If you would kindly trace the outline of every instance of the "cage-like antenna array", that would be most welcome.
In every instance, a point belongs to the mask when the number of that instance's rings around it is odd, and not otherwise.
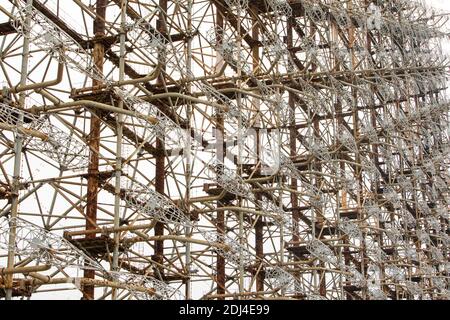
[[[449,246],[449,104],[447,86],[448,59],[441,44],[448,34],[448,16],[434,12],[419,1],[287,1],[283,0],[187,2],[160,0],[152,2],[109,0],[67,2],[70,17],[58,1],[21,0],[1,5],[0,35],[2,42],[0,113],[0,168],[1,266],[8,270],[0,280],[0,297],[50,297],[54,292],[51,287],[67,283],[67,297],[91,299],[226,299],[235,297],[309,299],[448,299]],[[57,78],[52,78],[57,63]]]

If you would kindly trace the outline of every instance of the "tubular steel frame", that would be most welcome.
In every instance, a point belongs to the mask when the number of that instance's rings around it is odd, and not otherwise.
[[[447,15],[435,12],[419,1],[401,0],[142,0],[0,0],[0,243],[0,298],[147,299],[449,299],[450,125],[447,83],[449,64],[441,43],[449,39]]]

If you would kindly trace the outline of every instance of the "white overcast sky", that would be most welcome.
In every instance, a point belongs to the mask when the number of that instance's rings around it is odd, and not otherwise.
[[[425,2],[426,4],[434,6],[434,7],[443,9],[447,9],[447,11],[450,11],[450,0],[425,0]]]
[[[423,0],[424,3],[428,6],[436,8],[436,13],[450,13],[450,0]],[[447,54],[448,55],[450,55],[450,40],[447,36],[447,38],[442,39],[442,46],[443,52]],[[450,22],[447,22],[446,26],[449,33],[450,31]]]

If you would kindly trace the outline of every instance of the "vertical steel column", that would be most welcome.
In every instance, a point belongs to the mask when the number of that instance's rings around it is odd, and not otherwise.
[[[116,116],[116,155],[115,178],[114,210],[114,228],[118,228],[120,225],[120,200],[122,165],[122,150],[123,128],[123,114],[119,113]],[[121,0],[121,14],[120,37],[120,50],[119,73],[119,81],[124,80],[125,51],[126,25],[126,14],[127,0]],[[114,232],[114,242],[113,259],[111,267],[112,271],[118,271],[118,265],[120,241],[120,232]],[[117,290],[113,288],[112,291],[112,300],[116,299]],[[123,108],[124,104],[121,99],[118,103],[118,108]]]
[[[185,133],[185,138],[184,155],[186,159],[186,180],[185,207],[190,219],[190,198],[192,169],[191,168],[191,135],[192,107],[190,102],[187,102],[187,117],[188,127]],[[187,71],[189,77],[193,76],[192,69],[192,18],[193,0],[188,0],[187,9],[187,28],[188,37],[186,45],[187,49],[186,63]],[[191,244],[186,241],[185,248],[186,252],[185,253],[186,256],[185,261],[186,273],[188,277],[185,281],[185,293],[186,299],[191,299],[191,281],[190,277],[191,267]],[[192,228],[186,226],[185,231],[186,237],[190,237],[192,232]],[[187,82],[186,87],[187,94],[192,94],[191,82]]]
[[[223,116],[217,116],[216,141],[216,156],[218,160],[223,162],[225,157],[224,142],[224,120]],[[225,294],[225,259],[221,254],[217,254],[216,270],[217,274],[217,294]],[[218,211],[217,212],[216,227],[218,234],[225,234],[226,229],[225,222],[225,210],[219,210],[223,206],[220,199],[219,201],[218,199],[217,204]]]
[[[290,199],[292,211],[292,225],[293,223],[292,237],[291,242],[296,243],[300,240],[299,233],[299,226],[300,215],[298,193],[296,192],[298,189],[298,180],[294,178],[291,178],[290,188],[294,191],[290,193]],[[297,156],[297,140],[296,117],[295,93],[288,92],[289,116],[289,144],[290,156],[293,157]],[[293,46],[293,30],[295,23],[294,17],[289,17],[287,21],[287,46],[290,50]],[[300,258],[293,254],[293,259],[295,263],[299,262]],[[294,276],[300,279],[301,273],[299,272],[294,272]],[[302,7],[300,15],[304,15],[306,13]]]
[[[356,82],[355,68],[357,64],[357,61],[355,53],[355,44],[356,40],[355,31],[355,27],[352,23],[348,30],[349,36],[349,47],[351,55],[350,64],[352,72],[352,83]],[[359,186],[357,196],[357,209],[358,207],[357,219],[363,219],[362,213],[360,209],[362,205],[363,193],[362,195],[363,185],[363,179],[360,167],[356,165],[355,169],[355,173],[358,186]],[[360,244],[361,249],[359,253],[359,258],[361,262],[359,270],[362,274],[364,268],[363,265],[365,257],[364,250],[365,242],[364,238],[364,234],[362,234],[361,245]],[[358,114],[358,90],[352,86],[351,91],[354,98],[355,104],[352,111],[356,119],[359,119]],[[350,265],[351,254],[349,247],[344,247],[343,253],[344,257],[344,262],[346,265]],[[354,120],[354,129],[355,133],[354,137],[357,144],[358,144],[357,131],[358,126],[358,122]],[[355,154],[355,160],[357,164],[361,164],[361,160],[359,154]],[[351,11],[353,10],[353,3],[349,1],[348,6],[348,10]],[[347,294],[348,300],[353,299],[351,295]]]
[[[164,194],[164,186],[166,173],[165,170],[165,151],[164,140],[157,138],[156,141],[156,149],[158,150],[158,154],[155,158],[155,189],[159,194]],[[157,22],[157,30],[162,34],[167,34],[167,28],[165,20],[165,15],[167,12],[167,0],[159,0],[159,10],[160,10]],[[154,259],[156,263],[161,265],[163,264],[164,246],[164,240],[157,240],[155,243],[155,252]],[[162,236],[164,233],[164,224],[160,222],[156,222],[154,232],[156,236]],[[156,275],[163,280],[164,274],[164,269],[160,266],[155,268]],[[157,79],[157,84],[164,84],[161,75]],[[165,62],[162,66],[162,70],[165,70]],[[159,58],[161,61],[161,55]]]
[[[370,117],[371,125],[377,130],[376,108],[374,102],[372,106],[370,106]],[[372,53],[372,42],[371,37],[369,31],[365,28],[366,35],[365,39],[367,52]],[[375,202],[377,201],[377,191],[379,187],[379,183],[380,182],[376,181],[371,183],[371,194],[374,198]],[[372,155],[369,155],[373,162],[377,163],[376,155],[378,154],[378,144],[372,144]],[[362,275],[365,275],[366,271],[366,261],[369,261],[362,255],[360,264],[361,268],[360,269]],[[382,245],[382,241],[381,231],[377,229],[376,233],[376,237],[380,245]],[[361,293],[362,299],[367,299],[368,295],[368,290],[365,286]],[[371,84],[370,86],[373,97],[376,95],[376,91],[375,87]],[[364,0],[364,7],[368,7],[371,0]],[[377,227],[380,228],[380,222],[377,218]],[[356,172],[359,173],[361,169],[356,166]],[[373,103],[375,98],[372,98]]]
[[[238,138],[237,136],[238,152],[237,162],[236,165],[237,169],[236,171],[238,175],[242,176],[242,165],[243,161],[242,156],[242,139],[243,141],[242,132],[243,128],[242,121],[242,113],[240,111],[238,121]],[[241,17],[242,9],[239,3],[236,16],[237,24],[237,34],[238,50],[240,53],[242,44],[241,29]],[[243,253],[241,250],[240,254],[239,273],[239,293],[243,293],[244,289],[244,274],[243,257]],[[239,220],[239,243],[243,246],[245,246],[244,235],[244,214],[241,210],[238,214]],[[241,61],[241,56],[239,53],[238,58],[237,77],[236,84],[237,88],[241,88],[241,82],[240,78],[242,74],[242,65],[245,61]],[[236,102],[239,109],[241,109],[241,94],[239,91],[236,95]],[[238,206],[241,207],[243,202],[242,196],[238,196]]]
[[[261,261],[264,257],[263,234],[263,228],[264,224],[262,216],[256,216],[257,221],[255,224],[255,249],[256,257]],[[265,272],[264,268],[261,263],[261,267],[258,272],[256,279],[256,292],[264,291],[264,286]],[[259,49],[258,45],[254,45],[252,48],[253,70],[258,70],[260,62]],[[260,147],[260,130],[256,127],[255,136],[256,143],[257,165],[260,161],[260,156],[261,152]],[[259,34],[259,26],[256,19],[253,19],[252,39],[258,40]],[[255,196],[257,200],[262,200],[261,193],[257,192]],[[258,167],[256,173],[258,177],[261,173],[260,167]],[[254,100],[257,104],[258,109],[260,105],[260,100]],[[259,265],[256,266],[259,268]]]
[[[313,236],[323,240],[323,236],[322,232],[317,236],[317,226],[322,228],[324,221],[321,210],[316,208],[312,208],[314,216],[312,220]],[[325,297],[326,293],[326,288],[325,273],[322,269],[318,271],[319,277],[319,294]],[[318,138],[320,138],[320,121],[318,117],[314,117],[312,124],[313,135]],[[318,172],[322,171],[321,170],[320,158],[312,161],[312,166],[314,171]],[[315,42],[316,40],[317,29],[315,23],[310,26],[311,37]],[[317,188],[320,189],[320,183],[321,177],[316,175],[315,180],[310,183],[314,183]],[[314,72],[317,70],[317,66],[314,62],[311,65],[311,71]],[[320,261],[319,266],[320,268],[324,268],[324,263]]]
[[[23,140],[23,135],[17,131],[15,132],[14,155],[14,166],[13,179],[11,189],[11,209],[10,218],[11,218],[8,242],[9,243],[7,263],[7,268],[11,269],[14,267],[15,253],[16,225],[16,219],[18,215],[19,194],[20,188],[20,174]],[[29,26],[31,22],[31,12],[32,0],[27,0],[26,25],[24,31],[23,46],[21,66],[21,76],[20,83],[22,86],[26,84],[28,73],[28,62],[30,49],[29,28],[26,26]],[[6,277],[6,300],[11,300],[12,298],[13,274],[8,274]],[[19,105],[21,108],[25,107],[26,90],[19,93]],[[23,113],[19,113],[17,126],[21,126],[23,119]]]
[[[225,155],[224,142],[224,119],[222,115],[217,115],[216,142],[216,157],[219,161],[224,162]],[[225,294],[225,258],[221,255],[217,253],[216,270],[217,274],[216,278],[217,288],[217,294]],[[218,209],[217,213],[216,228],[218,234],[225,234],[225,211],[220,209],[222,206],[221,200],[217,200],[217,207]],[[216,22],[216,26],[222,30],[224,23],[222,16],[217,9]],[[223,34],[221,34],[221,30],[217,32],[219,33],[215,35],[218,41],[222,41]],[[223,300],[225,298],[218,298],[219,300]]]
[[[297,148],[296,144],[297,138],[296,122],[295,113],[295,94],[289,91],[288,96],[288,101],[290,110],[289,119],[290,117],[289,130],[289,142],[290,156],[293,157],[297,156]],[[292,215],[294,227],[292,241],[296,242],[299,241],[299,237],[298,230],[297,226],[299,221],[299,208],[298,194],[295,192],[291,192],[290,196],[292,209]],[[293,21],[293,17],[288,18],[287,33],[287,44],[288,48],[292,48],[293,44],[293,26],[295,22]],[[291,178],[291,184],[290,188],[293,190],[297,190],[298,186],[298,182],[296,178]]]
[[[87,201],[86,212],[86,230],[97,229],[97,211],[98,203],[97,203],[99,183],[99,160],[100,132],[101,120],[95,112],[92,112],[90,126],[90,132],[88,142],[90,153],[90,158],[88,172]],[[94,64],[99,71],[103,71],[105,48],[101,40],[105,33],[105,23],[107,0],[97,0],[96,5],[96,17],[94,21],[94,41],[93,58]],[[82,290],[84,299],[94,299],[94,285],[83,285]],[[90,279],[95,279],[95,271],[86,269],[84,272],[84,277]],[[92,83],[93,87],[101,85],[101,80],[93,79]],[[88,234],[85,238],[90,239],[96,238],[96,234]]]

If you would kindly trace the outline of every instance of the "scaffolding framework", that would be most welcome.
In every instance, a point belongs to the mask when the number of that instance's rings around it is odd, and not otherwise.
[[[450,63],[442,47],[449,39],[448,16],[417,0],[79,0],[0,0],[0,299],[219,299],[381,300],[450,299],[450,169],[450,108],[447,85]]]

